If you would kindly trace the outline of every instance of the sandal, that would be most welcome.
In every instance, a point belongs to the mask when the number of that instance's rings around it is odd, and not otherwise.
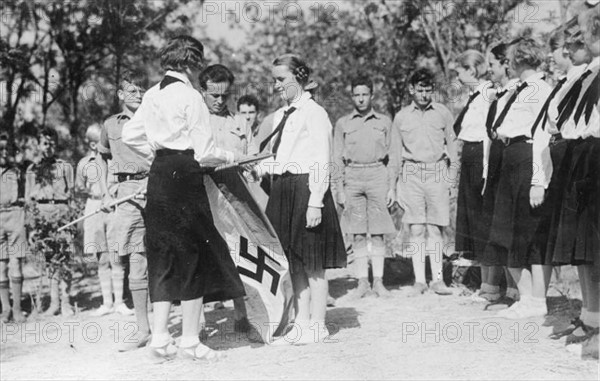
[[[549,335],[549,338],[553,340],[557,340],[565,336],[567,336],[573,333],[578,327],[582,327],[583,323],[578,316],[572,320],[571,321],[569,326],[565,329],[561,331],[553,333]]]
[[[179,347],[179,357],[185,360],[198,361],[202,361],[215,362],[220,360],[226,357],[224,353],[215,351],[201,343],[197,344],[197,345],[189,347]],[[199,348],[201,350],[201,354],[198,353]]]
[[[161,347],[155,347],[149,346],[149,356],[152,363],[156,364],[160,364],[174,359],[177,353],[177,348],[172,341]]]

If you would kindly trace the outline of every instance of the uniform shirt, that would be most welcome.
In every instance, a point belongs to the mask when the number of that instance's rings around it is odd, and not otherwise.
[[[77,166],[75,183],[77,188],[87,191],[88,198],[99,199],[102,197],[102,193],[100,183],[101,169],[96,160],[96,156],[94,153],[90,153],[80,160]]]
[[[391,148],[392,136],[392,122],[390,118],[371,109],[367,115],[363,116],[357,111],[340,118],[335,125],[333,143],[335,169],[338,173],[334,181],[338,182],[343,180],[345,167],[348,162],[360,164],[369,164],[387,160],[389,174],[388,178],[390,186],[394,189],[397,170],[395,153]]]
[[[576,139],[575,132],[575,127],[574,120],[572,119],[567,120],[562,127],[562,131],[558,131],[557,122],[559,115],[558,106],[561,101],[577,79],[581,76],[586,69],[586,65],[578,65],[570,68],[566,75],[566,81],[564,84],[551,101],[548,108],[547,116],[547,122],[545,127],[550,134],[554,135],[560,132],[563,137],[567,139]]]
[[[71,164],[60,159],[56,159],[52,164],[46,164],[40,163],[31,165],[27,170],[28,182],[32,186],[28,195],[32,200],[60,200],[62,201],[70,199],[74,178],[74,172]],[[46,167],[40,173],[41,165]]]
[[[223,149],[245,155],[248,151],[248,131],[246,131],[245,122],[240,120],[240,118],[235,116],[226,109],[225,112],[221,114],[210,114],[209,119],[216,146]]]
[[[148,172],[153,159],[152,155],[145,152],[136,151],[124,143],[122,139],[122,133],[125,123],[131,119],[126,113],[120,113],[107,118],[104,122],[100,140],[98,147],[99,152],[106,155],[111,159],[109,168],[109,172],[116,174],[132,174]]]
[[[486,81],[477,86],[474,91],[479,93],[469,106],[469,108],[464,116],[458,138],[463,141],[472,142],[482,142],[487,138],[486,123],[487,114],[491,103],[493,99],[491,96],[493,83],[490,81]]]
[[[516,100],[511,106],[503,122],[496,131],[500,138],[512,138],[524,135],[533,139],[533,173],[531,183],[533,185],[538,185],[547,188],[552,174],[552,163],[549,150],[549,143],[551,136],[548,132],[538,127],[534,137],[531,136],[531,129],[541,110],[552,90],[551,86],[543,80],[544,73],[536,73],[525,79],[527,87],[520,92]],[[502,109],[498,107],[498,114],[500,114]]]
[[[432,102],[422,111],[417,104],[413,102],[396,113],[392,126],[398,131],[395,135],[399,140],[398,144],[393,145],[402,151],[398,156],[401,161],[409,161],[425,163],[435,163],[447,157],[453,165],[457,159],[453,129],[453,117],[450,111],[441,104]]]
[[[195,90],[186,75],[175,71],[167,71],[166,75],[180,80],[160,89],[160,83],[152,87],[145,93],[140,106],[132,118],[123,126],[122,135],[122,142],[144,157],[153,157],[155,151],[162,149],[183,150],[193,149],[195,158],[199,163],[204,159],[209,159],[230,163],[234,161],[234,153],[216,147],[209,120],[209,111],[201,94]]]
[[[275,112],[272,130],[276,128],[283,117],[285,111],[292,107],[297,108],[288,118],[282,133],[276,159],[267,159],[260,163],[260,169],[263,173],[280,174],[287,172],[294,174],[309,174],[309,183],[310,195],[308,205],[312,207],[323,207],[323,198],[329,187],[329,183],[331,167],[332,132],[333,128],[325,109],[316,103],[309,92],[305,92],[289,106],[282,107]]]
[[[20,196],[23,198],[27,198],[28,186],[30,184],[24,184],[24,194],[19,196],[19,181],[26,181],[20,177],[21,173],[17,167],[11,166],[0,167],[0,209],[8,207],[19,200]]]

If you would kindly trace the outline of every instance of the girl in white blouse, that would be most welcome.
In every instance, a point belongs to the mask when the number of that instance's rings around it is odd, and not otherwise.
[[[162,81],[146,92],[139,108],[131,120],[123,126],[122,141],[138,152],[154,156],[149,175],[145,213],[149,292],[153,304],[154,316],[150,354],[157,363],[173,359],[176,350],[167,328],[172,301],[181,301],[183,316],[179,356],[184,358],[212,360],[218,358],[218,354],[199,342],[199,322],[203,302],[232,299],[244,295],[244,289],[226,243],[215,228],[203,179],[205,171],[198,163],[230,163],[234,161],[234,153],[216,148],[209,122],[209,112],[200,93],[191,86],[190,78],[196,78],[203,64],[203,45],[189,36],[180,36],[169,41],[161,53],[161,64],[166,73]]]
[[[329,187],[331,158],[332,128],[327,112],[314,101],[309,90],[315,86],[309,79],[311,71],[302,59],[295,55],[287,54],[279,57],[273,63],[272,74],[275,81],[275,88],[287,105],[277,110],[274,117],[274,131],[263,143],[271,143],[271,150],[275,155],[274,159],[260,164],[263,170],[274,177],[266,212],[278,235],[290,264],[296,309],[295,326],[290,335],[274,342],[280,344],[307,344],[321,341],[329,334],[325,324],[325,316],[328,287],[324,269],[346,267],[346,252],[334,204]]]

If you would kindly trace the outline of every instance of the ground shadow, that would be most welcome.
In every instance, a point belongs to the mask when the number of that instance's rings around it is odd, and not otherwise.
[[[344,307],[339,307],[337,308],[333,308],[328,310],[326,316],[326,324],[330,334],[334,335],[343,329],[354,328],[360,327],[360,324],[358,320],[359,313],[354,308]]]
[[[545,319],[543,326],[552,327],[554,333],[564,330],[569,326],[571,320],[580,315],[582,304],[581,300],[577,299],[569,299],[565,294],[560,296],[555,296],[547,297],[548,314]]]

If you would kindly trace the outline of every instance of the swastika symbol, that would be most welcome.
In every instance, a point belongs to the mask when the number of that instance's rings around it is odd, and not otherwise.
[[[280,274],[274,269],[266,264],[265,260],[267,256],[266,252],[259,246],[257,246],[257,255],[255,256],[248,252],[248,242],[247,238],[240,236],[240,243],[239,247],[240,249],[239,253],[241,257],[248,260],[256,265],[256,271],[255,273],[238,265],[237,267],[239,274],[255,280],[262,284],[263,274],[265,271],[272,276],[270,291],[273,295],[277,295],[277,290],[280,278]]]

